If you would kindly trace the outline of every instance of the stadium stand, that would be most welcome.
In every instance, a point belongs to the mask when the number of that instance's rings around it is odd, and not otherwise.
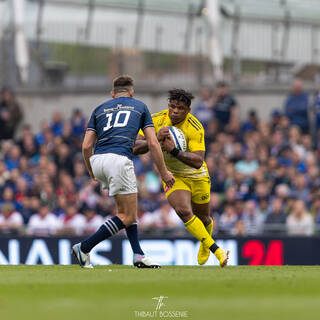
[[[212,195],[211,206],[212,216],[215,220],[215,233],[234,235],[254,235],[269,234],[310,235],[318,232],[320,221],[320,201],[319,144],[306,129],[303,133],[300,127],[291,122],[284,110],[275,110],[269,119],[260,119],[254,111],[250,111],[246,119],[242,122],[236,117],[232,117],[228,123],[221,124],[215,114],[216,99],[215,90],[206,97],[207,103],[201,105],[202,111],[210,115],[206,132],[206,160],[212,181],[211,189]],[[0,231],[7,233],[23,233],[49,236],[53,234],[75,234],[90,233],[100,224],[102,219],[113,215],[115,211],[114,201],[104,192],[100,190],[97,183],[90,181],[83,162],[81,152],[81,141],[86,128],[86,119],[80,110],[75,109],[70,119],[64,119],[60,112],[54,112],[51,122],[44,122],[39,132],[34,133],[26,123],[21,129],[16,139],[1,139],[0,182],[1,211],[0,218]],[[134,159],[139,187],[139,211],[140,229],[147,233],[168,233],[179,230],[183,234],[182,225],[167,204],[161,189],[161,185],[153,166],[150,156],[146,154]]]

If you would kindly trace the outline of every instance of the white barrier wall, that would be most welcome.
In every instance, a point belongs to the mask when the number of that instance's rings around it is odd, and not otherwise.
[[[92,110],[102,102],[110,98],[109,94],[99,93],[77,92],[79,93],[47,93],[39,94],[23,93],[17,94],[18,99],[23,109],[25,117],[24,122],[31,124],[35,133],[40,127],[42,120],[50,120],[54,111],[60,110],[66,118],[70,117],[73,109],[78,108],[82,110],[86,116],[89,116]],[[255,109],[261,118],[268,119],[273,110],[282,108],[287,92],[285,91],[269,93],[270,92],[257,92],[255,93],[238,91],[234,95],[240,106],[240,115],[241,119],[245,118],[249,110]],[[152,113],[159,111],[167,107],[167,97],[165,92],[161,94],[137,94],[135,98],[140,99],[146,103]],[[193,104],[196,105],[197,99]]]

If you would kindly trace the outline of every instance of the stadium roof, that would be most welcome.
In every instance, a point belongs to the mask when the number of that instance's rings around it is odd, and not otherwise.
[[[231,17],[234,15],[240,14],[241,17],[251,19],[260,19],[263,21],[282,20],[290,18],[291,21],[298,22],[319,24],[320,10],[320,1],[318,0],[228,0],[218,0],[220,7],[225,15]],[[136,10],[143,9],[146,13],[183,15],[190,14],[201,16],[202,8],[205,7],[206,0],[27,0],[31,2],[38,2],[43,1],[46,3],[55,5],[88,6],[101,7],[124,10]]]
[[[45,0],[46,3],[65,5],[80,5],[87,6],[92,5],[96,6],[113,8],[118,9],[138,9],[142,7],[147,11],[164,12],[180,14],[188,14],[192,9],[192,13],[196,14],[201,12],[202,7],[205,2],[204,0]],[[31,1],[37,2],[40,0],[28,0]]]
[[[232,14],[236,14],[238,9],[241,16],[266,19],[266,18],[275,19],[285,19],[289,16],[291,20],[319,23],[320,13],[320,0],[267,0],[269,1],[261,0],[220,0],[220,6],[224,9],[226,13]]]

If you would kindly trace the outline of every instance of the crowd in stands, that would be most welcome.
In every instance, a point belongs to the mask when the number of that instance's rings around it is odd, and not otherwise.
[[[260,119],[255,110],[250,111],[242,123],[239,119],[239,107],[225,82],[218,83],[216,89],[202,88],[201,98],[192,108],[192,113],[202,122],[206,132],[206,161],[211,178],[211,213],[215,223],[215,233],[238,236],[266,234],[316,235],[320,226],[320,148],[316,138],[311,136],[307,112],[312,104],[316,113],[317,124],[320,128],[320,93],[312,99],[303,91],[302,82],[296,79],[282,109],[274,111],[269,119]],[[10,89],[3,89],[0,101],[0,141],[1,145],[0,172],[0,233],[20,233],[42,236],[91,234],[102,224],[105,218],[114,215],[116,210],[114,200],[95,182],[90,179],[81,156],[81,145],[87,122],[81,110],[75,109],[70,119],[64,119],[60,111],[55,112],[50,121],[44,121],[38,132],[32,132],[30,125],[23,124],[19,132],[14,132],[22,118],[22,112]],[[139,230],[150,233],[174,231],[175,235],[184,233],[184,226],[167,202],[149,153],[134,159],[139,189]]]

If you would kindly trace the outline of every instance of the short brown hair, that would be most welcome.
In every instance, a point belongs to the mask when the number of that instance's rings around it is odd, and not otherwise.
[[[128,75],[121,75],[119,76],[113,80],[113,85],[112,89],[115,94],[117,93],[124,92],[131,92],[129,91],[133,90],[133,78]]]

